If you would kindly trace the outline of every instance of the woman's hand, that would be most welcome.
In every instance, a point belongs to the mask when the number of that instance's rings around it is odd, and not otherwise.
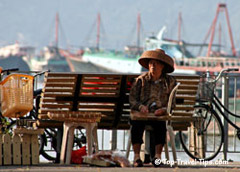
[[[144,113],[148,113],[149,111],[147,106],[141,105],[139,108],[140,112]]]
[[[167,112],[165,108],[160,108],[158,109],[154,112],[155,116],[163,116],[167,114]]]

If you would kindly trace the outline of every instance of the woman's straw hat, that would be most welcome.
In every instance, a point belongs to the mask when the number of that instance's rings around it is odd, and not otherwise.
[[[164,63],[165,67],[165,69],[166,73],[170,73],[174,71],[174,62],[172,58],[166,54],[165,55],[165,51],[161,49],[157,49],[155,50],[151,50],[143,52],[143,53],[139,59],[138,61],[144,68],[149,69],[149,68],[148,64],[151,59],[158,60],[163,63]]]

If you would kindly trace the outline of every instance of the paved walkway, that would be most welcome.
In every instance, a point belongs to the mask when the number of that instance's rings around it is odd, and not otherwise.
[[[70,165],[66,166],[53,164],[42,164],[35,166],[4,166],[0,167],[0,171],[9,172],[19,172],[17,171],[25,172],[23,171],[32,172],[49,172],[47,171],[56,172],[136,172],[134,171],[141,172],[160,172],[158,171],[165,172],[193,172],[197,171],[206,172],[213,172],[217,171],[224,172],[239,172],[240,170],[240,162],[229,162],[228,164],[220,165],[206,165],[206,168],[204,164],[184,165],[180,165],[177,167],[173,167],[167,166],[159,168],[155,168],[151,166],[147,166],[140,168],[135,168],[105,167],[91,167],[87,165]]]

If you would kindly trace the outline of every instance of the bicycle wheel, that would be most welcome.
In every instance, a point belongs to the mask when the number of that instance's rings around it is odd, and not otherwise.
[[[189,127],[188,131],[180,131],[179,134],[180,140],[183,148],[186,153],[192,158],[199,161],[200,160],[211,160],[215,158],[220,151],[223,143],[224,134],[223,131],[223,126],[220,118],[216,112],[208,106],[206,105],[198,105],[200,106],[195,106],[194,114],[197,120],[195,121],[191,127]]]
[[[57,151],[57,130],[53,128],[46,128],[43,135],[39,135],[39,140],[40,144],[39,151],[41,155],[45,158],[50,161],[56,161],[57,157],[57,152],[61,152],[59,151]]]
[[[40,135],[39,139],[40,145],[40,154],[45,158],[50,161],[53,161],[57,163],[60,159],[58,159],[60,155],[61,148],[61,144],[56,143],[58,142],[57,136],[58,138],[58,133],[57,129],[53,128],[46,128],[43,135]],[[85,145],[86,143],[86,137],[82,130],[77,128],[75,131],[75,133],[73,143],[73,150],[76,150],[82,147],[84,143]],[[60,137],[62,137],[61,135]]]

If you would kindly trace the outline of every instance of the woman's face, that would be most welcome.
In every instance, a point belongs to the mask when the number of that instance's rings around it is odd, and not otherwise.
[[[162,73],[163,67],[164,69],[164,63],[163,65],[160,61],[156,60],[152,60],[154,59],[150,60],[148,66],[149,64],[149,70],[152,76],[160,76]]]

